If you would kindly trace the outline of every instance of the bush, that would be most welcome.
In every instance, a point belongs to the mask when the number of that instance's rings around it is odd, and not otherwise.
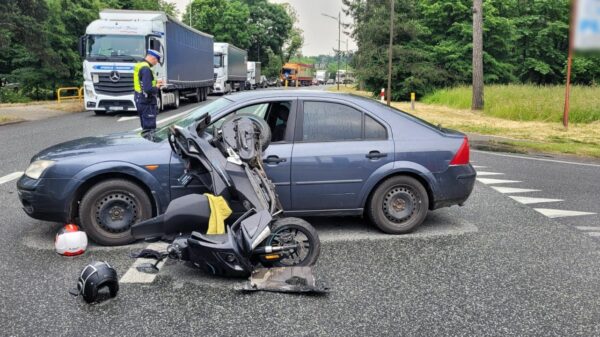
[[[25,96],[19,91],[12,88],[0,88],[0,103],[25,103],[31,101],[27,96]]]

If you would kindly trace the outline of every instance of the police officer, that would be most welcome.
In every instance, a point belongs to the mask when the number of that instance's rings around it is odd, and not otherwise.
[[[151,68],[160,62],[162,54],[156,50],[148,49],[145,59],[135,65],[133,75],[134,79],[134,97],[142,129],[142,134],[147,135],[151,135],[156,128],[156,118],[158,113],[157,102],[158,91],[163,85],[161,80],[157,81]]]

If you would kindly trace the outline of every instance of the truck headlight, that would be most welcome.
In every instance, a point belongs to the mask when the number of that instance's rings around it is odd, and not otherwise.
[[[54,165],[55,162],[50,160],[37,160],[30,164],[30,165],[25,172],[25,175],[33,179],[39,179],[39,178],[46,169]]]

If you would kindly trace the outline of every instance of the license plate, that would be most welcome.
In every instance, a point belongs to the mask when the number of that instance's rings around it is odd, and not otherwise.
[[[119,111],[124,109],[124,108],[120,106],[113,106],[108,108],[110,109],[108,110]]]

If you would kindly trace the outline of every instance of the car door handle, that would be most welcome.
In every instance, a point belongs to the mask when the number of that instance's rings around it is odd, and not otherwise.
[[[378,151],[370,151],[366,156],[366,158],[371,159],[377,159],[387,157],[387,153],[382,153]]]
[[[280,158],[277,156],[268,156],[267,158],[262,161],[268,164],[277,164],[282,162],[286,162],[288,160],[285,158]]]

